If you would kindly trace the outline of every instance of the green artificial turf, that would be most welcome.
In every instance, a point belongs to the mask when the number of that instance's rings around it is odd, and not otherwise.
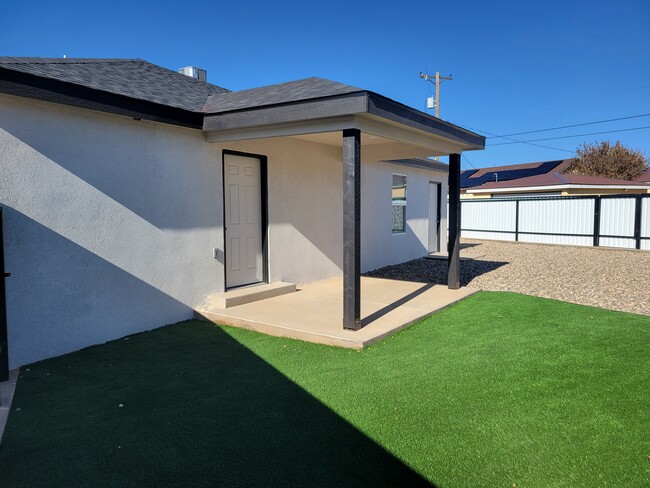
[[[352,486],[537,487],[649,486],[650,478],[650,318],[508,293],[482,292],[360,352],[303,343],[195,321],[181,323],[39,363],[23,368],[0,452],[0,487],[52,486]]]

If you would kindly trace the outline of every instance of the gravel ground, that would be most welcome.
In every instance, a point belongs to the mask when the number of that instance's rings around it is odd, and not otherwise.
[[[461,247],[461,257],[475,258],[461,262],[461,284],[487,290],[516,292],[581,304],[641,314],[650,315],[650,252],[600,248],[487,241],[463,239]],[[366,275],[411,281],[447,283],[447,260],[417,259],[408,262],[371,271]]]

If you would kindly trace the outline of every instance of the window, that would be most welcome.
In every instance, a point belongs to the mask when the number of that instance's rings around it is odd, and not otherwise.
[[[406,187],[407,183],[406,176],[400,175],[392,175],[392,233],[401,233],[405,232],[406,216],[406,206],[407,196]]]

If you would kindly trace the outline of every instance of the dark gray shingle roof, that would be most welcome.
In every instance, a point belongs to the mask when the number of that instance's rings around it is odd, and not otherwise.
[[[0,68],[3,68],[74,84],[94,89],[191,111],[199,112],[210,95],[229,92],[228,90],[212,84],[198,80],[140,59],[70,58],[0,57]]]
[[[237,110],[306,100],[365,91],[360,88],[321,78],[312,77],[305,79],[239,91],[210,95],[203,108],[203,112],[213,114]]]

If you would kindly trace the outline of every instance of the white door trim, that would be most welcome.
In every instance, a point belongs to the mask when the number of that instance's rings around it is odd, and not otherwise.
[[[268,282],[267,263],[267,225],[266,158],[263,156],[224,150],[222,160],[223,192],[224,257],[223,264],[225,289],[254,284]]]
[[[441,201],[441,197],[442,183],[434,181],[429,181],[428,210],[429,208],[428,225],[428,252],[431,253],[440,251],[440,239]]]

